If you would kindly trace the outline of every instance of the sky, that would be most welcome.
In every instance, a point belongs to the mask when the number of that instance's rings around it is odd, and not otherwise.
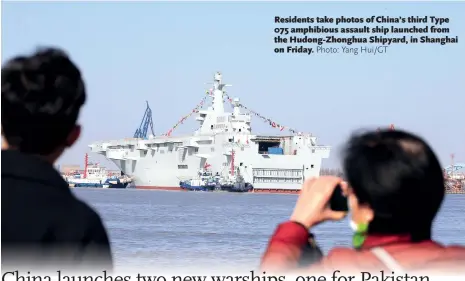
[[[96,3],[88,2],[70,3],[2,2],[2,64],[15,55],[32,52],[38,46],[54,46],[65,48],[83,72],[88,92],[88,100],[79,119],[84,131],[77,144],[63,155],[58,164],[83,164],[85,152],[90,152],[87,145],[95,141],[131,138],[139,125],[145,110],[147,99],[153,112],[155,134],[165,133],[202,99],[215,71],[221,71],[225,82],[234,85],[227,91],[231,96],[239,97],[244,105],[283,125],[316,135],[320,144],[333,146],[331,157],[323,162],[325,167],[339,167],[341,146],[353,130],[386,126],[392,123],[398,128],[414,132],[425,138],[433,147],[444,167],[450,164],[450,154],[455,153],[456,162],[465,162],[465,85],[464,80],[465,62],[465,3],[448,3],[440,1],[433,3],[366,3],[319,3],[315,2],[281,3],[255,3],[233,2],[183,3],[141,2],[137,3],[105,2]],[[274,16],[368,17],[373,15],[398,16],[438,16],[450,18],[451,35],[459,35],[459,43],[443,46],[434,44],[402,45],[391,47],[388,54],[372,56],[324,55],[313,56],[274,53]],[[258,119],[253,119],[253,132],[270,134],[278,131]],[[172,134],[187,134],[199,126],[192,117]],[[90,159],[114,169],[103,157],[90,153]]]

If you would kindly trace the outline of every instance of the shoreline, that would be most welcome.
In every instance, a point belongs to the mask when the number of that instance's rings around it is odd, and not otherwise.
[[[255,190],[248,192],[238,192],[216,191],[199,191],[197,192],[212,193],[228,193],[251,194],[270,194],[293,195],[299,195],[300,190],[290,190],[268,189],[262,190]],[[161,188],[150,187],[122,188],[113,188],[91,187],[69,187],[75,189],[90,189],[94,190],[101,189],[113,190],[117,189],[124,190],[136,190],[157,191],[161,191],[182,192],[192,192],[194,191],[189,191],[179,188],[175,187]],[[448,191],[444,194],[448,195],[450,194],[453,195],[465,195],[465,190],[460,190],[456,191]]]
[[[465,190],[459,190],[457,191],[447,191],[446,194],[456,194],[454,195],[461,194],[461,195],[465,194]]]
[[[287,190],[283,189],[254,189],[254,190],[246,192],[228,192],[231,193],[236,193],[267,194],[289,194],[298,195],[300,192],[300,190],[291,189]],[[175,191],[190,192],[186,190],[176,186],[137,186],[133,189],[150,190],[172,191]],[[217,193],[217,191],[205,191],[208,192]]]

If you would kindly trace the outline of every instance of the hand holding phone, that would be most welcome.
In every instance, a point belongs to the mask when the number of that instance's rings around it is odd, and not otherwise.
[[[344,195],[341,184],[338,184],[335,188],[332,194],[330,199],[329,204],[331,210],[336,211],[348,212],[349,210],[348,206],[347,199]]]
[[[322,176],[322,177],[306,180],[303,186],[295,207],[294,211],[291,217],[291,221],[297,222],[308,228],[310,228],[324,221],[331,220],[339,220],[345,217],[348,210],[347,205],[347,201],[343,193],[342,187],[343,181],[341,178],[330,176]]]

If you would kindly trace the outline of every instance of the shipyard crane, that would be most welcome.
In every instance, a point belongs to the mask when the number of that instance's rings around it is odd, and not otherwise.
[[[147,105],[145,112],[139,127],[135,132],[134,134],[134,138],[140,138],[147,139],[147,136],[149,125],[153,136],[154,134],[155,136],[153,128],[152,112],[150,107],[148,103],[148,101],[146,101]]]

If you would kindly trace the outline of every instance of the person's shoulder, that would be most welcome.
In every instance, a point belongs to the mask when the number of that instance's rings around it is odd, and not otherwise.
[[[465,246],[459,245],[448,245],[450,246],[445,246],[444,249],[445,254],[444,257],[450,259],[461,260],[464,265],[465,265]]]
[[[351,270],[355,268],[376,268],[380,265],[378,260],[372,255],[370,251],[362,250],[357,250],[353,248],[343,247],[336,247],[329,251],[328,255],[325,258],[325,263],[330,264],[336,269],[349,269]]]
[[[444,245],[438,242],[432,241],[432,243],[429,243],[429,247],[423,246],[425,247],[418,246],[417,253],[422,256],[432,256],[431,260],[451,260],[460,259],[465,260],[465,246],[459,245]]]
[[[445,246],[442,251],[438,252],[437,257],[431,260],[424,265],[424,268],[428,268],[429,274],[438,274],[442,275],[453,274],[465,274],[465,247],[458,245],[453,245],[449,246]]]
[[[352,256],[357,254],[357,251],[352,248],[346,247],[335,247],[329,251],[327,257],[333,257],[344,256],[349,255],[347,256]]]
[[[82,223],[88,225],[88,227],[97,227],[101,225],[102,225],[102,221],[101,217],[97,211],[87,203],[77,198],[75,198],[74,207],[75,215],[80,217]]]
[[[61,200],[61,202],[53,204],[49,207],[55,209],[55,219],[58,219],[62,225],[65,221],[69,221],[71,225],[77,229],[79,228],[83,230],[86,230],[102,224],[101,218],[98,212],[92,206],[76,196],[75,194],[71,193],[66,193],[66,195],[60,195],[56,197],[52,195],[51,196],[53,200],[48,199],[47,202],[58,200]],[[82,231],[78,231],[79,234]]]
[[[361,253],[357,251],[352,248],[344,247],[337,247],[330,250],[325,258],[326,262],[330,263],[338,267],[340,263],[345,264],[349,264],[356,263],[356,261],[361,254]]]
[[[69,194],[64,200],[56,204],[54,208],[54,221],[58,221],[60,226],[67,226],[67,229],[73,228],[75,235],[82,237],[84,234],[84,236],[98,228],[103,228],[103,225],[101,217],[94,207],[79,198],[74,194]]]
[[[74,219],[75,217],[75,223],[69,227],[73,228],[77,239],[83,242],[89,243],[93,243],[102,246],[107,247],[109,243],[109,239],[107,230],[103,221],[101,217],[97,211],[92,207],[88,204],[81,200],[77,198],[76,199],[73,214]]]
[[[465,246],[461,245],[448,245],[450,246],[445,246],[445,249],[451,251],[459,253],[465,254]]]
[[[352,248],[344,247],[337,247],[330,250],[326,256],[318,263],[310,267],[313,272],[317,272],[323,274],[329,274],[333,272],[340,271],[347,273],[356,270],[361,269],[360,266],[365,264],[364,257],[364,253],[357,251]]]

